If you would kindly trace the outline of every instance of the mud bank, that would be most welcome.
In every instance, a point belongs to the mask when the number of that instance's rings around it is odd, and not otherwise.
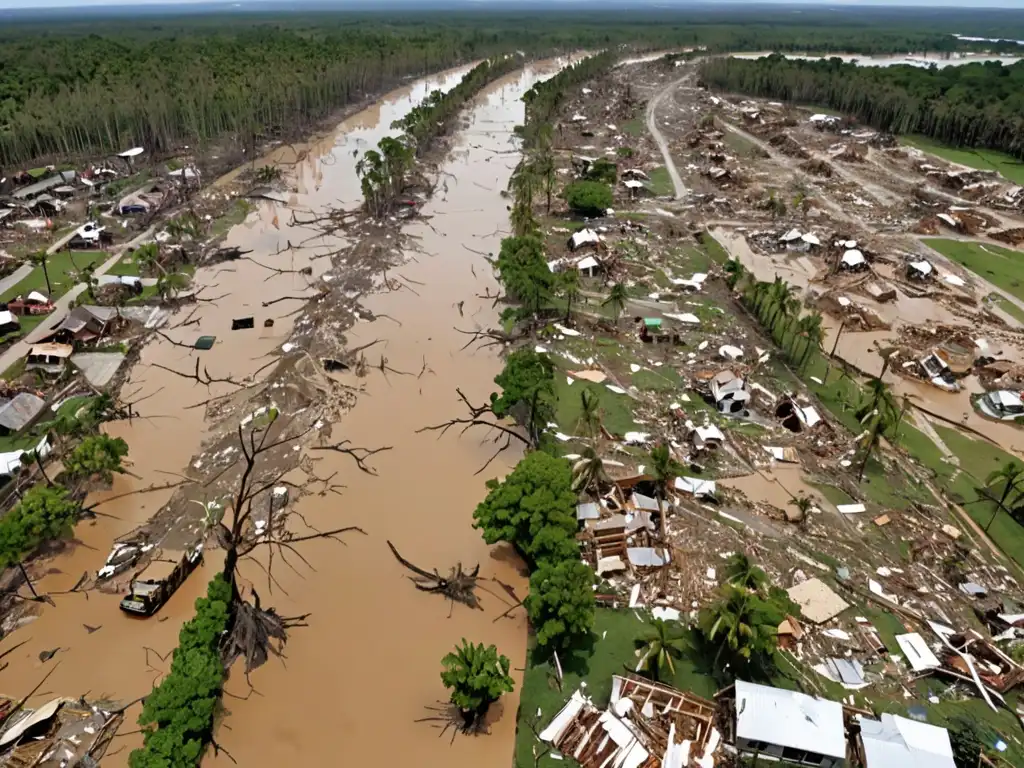
[[[485,287],[490,273],[482,259],[461,247],[494,250],[508,216],[499,194],[516,159],[509,142],[512,127],[523,118],[520,98],[544,67],[491,88],[478,107],[448,172],[458,175],[461,183],[449,180],[450,195],[431,206],[436,236],[429,225],[422,245],[438,257],[421,261],[402,272],[430,287],[379,298],[394,321],[382,320],[353,335],[353,346],[365,335],[388,339],[386,354],[394,368],[419,370],[424,354],[434,372],[421,378],[391,375],[360,381],[368,403],[334,433],[355,440],[365,436],[367,445],[395,444],[394,454],[381,462],[381,478],[361,477],[353,463],[339,456],[336,468],[351,490],[302,511],[362,526],[369,534],[346,547],[330,542],[304,553],[319,573],[281,574],[282,586],[289,592],[268,594],[263,577],[258,584],[265,603],[278,605],[284,614],[314,612],[311,629],[297,631],[318,650],[301,652],[318,670],[297,684],[281,664],[269,664],[255,681],[267,697],[253,715],[262,727],[239,720],[231,740],[259,729],[272,743],[285,723],[301,734],[307,749],[323,747],[305,731],[312,721],[309,710],[326,711],[339,696],[353,705],[353,711],[370,713],[364,701],[348,694],[358,689],[323,677],[323,670],[371,670],[355,650],[344,650],[344,643],[356,630],[381,649],[381,617],[393,617],[395,642],[425,635],[399,608],[403,599],[425,613],[419,620],[438,623],[444,637],[429,651],[429,664],[404,646],[402,653],[423,663],[421,688],[412,688],[396,673],[395,658],[372,670],[393,696],[400,684],[403,698],[420,707],[439,698],[439,659],[462,635],[499,643],[504,653],[521,661],[526,636],[521,622],[490,623],[505,604],[488,598],[486,612],[464,626],[458,614],[446,623],[447,605],[415,592],[390,559],[383,539],[391,535],[410,557],[442,568],[459,559],[480,559],[485,574],[514,579],[514,567],[492,560],[479,535],[468,526],[471,511],[483,493],[483,478],[471,476],[483,461],[487,450],[469,441],[436,443],[431,435],[414,436],[427,423],[452,415],[455,384],[484,396],[500,364],[494,354],[476,357],[456,354],[462,343],[450,328],[468,322],[473,311],[483,324],[491,319],[489,303],[472,298]],[[198,270],[195,283],[210,300],[182,310],[165,329],[168,339],[154,339],[144,349],[123,390],[144,417],[107,426],[111,433],[126,438],[130,446],[131,474],[118,478],[112,489],[89,500],[111,499],[96,522],[84,522],[76,529],[79,545],[44,566],[49,573],[40,572],[39,591],[68,590],[85,571],[93,574],[101,566],[113,540],[133,530],[168,504],[174,489],[150,490],[179,481],[197,467],[194,458],[211,437],[204,407],[190,407],[237,389],[225,383],[204,386],[175,373],[194,371],[196,357],[212,377],[245,381],[263,375],[291,334],[305,300],[267,305],[280,296],[312,297],[317,292],[307,277],[268,271],[311,269],[317,279],[332,266],[321,255],[337,243],[287,251],[289,245],[310,237],[300,227],[289,227],[293,210],[317,210],[340,201],[354,204],[360,196],[354,155],[390,132],[390,125],[432,90],[453,88],[468,67],[421,79],[342,123],[335,134],[297,150],[290,204],[263,202],[246,222],[229,232],[226,244],[252,250],[251,259]],[[57,664],[41,695],[86,693],[130,700],[147,693],[169,664],[162,656],[175,646],[180,624],[192,616],[194,599],[204,593],[221,553],[209,552],[207,565],[186,582],[154,619],[136,620],[118,611],[119,596],[97,592],[59,597],[36,620],[5,638],[1,650],[25,643],[6,659],[11,663],[0,673],[0,690],[19,695],[29,690]],[[104,765],[124,765],[139,735],[117,737]],[[200,334],[218,336],[218,343],[208,353],[186,349]],[[230,332],[232,318],[254,315],[256,330]],[[379,739],[348,732],[355,749],[380,747]],[[247,765],[270,763],[267,742],[248,755]],[[337,744],[303,753],[309,757],[337,754]],[[510,740],[496,739],[486,749],[510,750]],[[48,663],[39,660],[41,650],[63,649]],[[460,320],[454,304],[464,298],[467,320]],[[189,532],[173,529],[166,546]],[[357,602],[345,606],[340,597],[352,594]],[[510,735],[514,716],[501,720]],[[479,285],[469,270],[475,261]],[[380,530],[382,521],[400,530]],[[336,734],[335,722],[322,738]],[[244,754],[250,746],[231,745]]]

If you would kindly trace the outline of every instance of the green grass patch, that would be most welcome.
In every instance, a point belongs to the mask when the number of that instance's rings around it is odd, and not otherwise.
[[[612,675],[630,672],[636,664],[634,639],[640,635],[645,625],[637,619],[633,612],[598,608],[595,617],[594,632],[596,639],[590,654],[580,651],[560,658],[564,674],[561,691],[557,688],[555,667],[549,657],[537,655],[535,647],[529,650],[520,699],[519,724],[516,740],[516,765],[534,765],[533,748],[538,744],[528,724],[536,721],[537,731],[542,730],[583,682],[588,683],[585,690],[599,708],[606,706],[610,698]],[[713,680],[700,672],[690,660],[685,657],[675,661],[676,675],[668,683],[679,689],[710,698],[716,690]],[[565,768],[573,763],[568,760],[557,760],[545,755],[537,764],[538,768]]]
[[[556,421],[565,433],[572,434],[578,429],[581,411],[581,392],[589,391],[598,398],[603,424],[613,434],[620,435],[638,429],[632,417],[631,406],[632,400],[627,396],[611,392],[605,385],[576,380],[572,385],[568,384],[565,376],[556,374],[555,387],[557,400],[556,409]]]
[[[996,305],[999,309],[1019,322],[1024,324],[1024,309],[999,294],[994,293],[987,296],[987,301]]]
[[[96,398],[90,395],[83,395],[70,398],[59,407],[56,413],[57,417],[67,416],[71,417],[75,416],[79,409]]]
[[[1019,298],[1024,299],[1024,252],[978,242],[954,240],[939,238],[925,238],[923,242],[948,258],[962,265],[991,283]]]
[[[211,227],[211,236],[218,237],[226,234],[233,227],[243,222],[246,218],[249,212],[253,209],[253,205],[246,200],[242,199],[236,199],[233,204],[226,213],[213,220]]]
[[[667,168],[660,166],[649,172],[649,188],[656,196],[666,196],[674,194],[674,187]]]
[[[854,503],[856,500],[849,496],[846,492],[839,488],[834,486],[822,483],[812,483],[811,485],[819,491],[828,501],[834,505],[842,505]]]
[[[995,170],[1011,181],[1017,184],[1024,184],[1024,167],[1019,159],[1004,153],[991,150],[953,147],[924,136],[902,136],[903,143],[951,162],[981,170]]]
[[[730,259],[728,251],[709,233],[701,236],[701,246],[705,253],[715,262],[719,264],[726,264]]]
[[[41,266],[37,266],[21,281],[0,296],[0,301],[5,302],[11,301],[19,295],[27,296],[28,292],[35,291],[50,295],[51,300],[55,300],[66,293],[79,282],[77,276],[81,269],[91,264],[101,265],[109,255],[101,252],[62,251],[47,257],[47,271],[53,292],[48,291],[46,277]]]
[[[620,126],[622,131],[628,135],[635,137],[639,137],[645,134],[647,129],[644,119],[641,116],[627,121]]]
[[[726,146],[736,155],[740,157],[755,157],[762,154],[759,147],[746,138],[731,131],[726,131],[722,140]]]
[[[663,366],[656,369],[642,369],[632,375],[632,382],[639,390],[654,391],[669,391],[684,388],[684,382],[678,373],[673,369],[667,366]]]
[[[999,448],[984,441],[973,439],[951,428],[937,426],[936,430],[942,440],[960,460],[961,472],[953,479],[946,482],[947,489],[962,502],[963,507],[975,522],[983,528],[987,528],[989,537],[1004,553],[1024,568],[1024,528],[1009,515],[998,508],[994,503],[979,499],[976,487],[985,483],[988,475],[1015,458]]]

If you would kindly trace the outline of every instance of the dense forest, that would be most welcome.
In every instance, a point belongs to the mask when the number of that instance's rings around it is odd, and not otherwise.
[[[920,50],[953,52],[980,44],[957,40],[948,29],[916,25],[908,19],[880,22],[869,13],[858,21],[829,26],[823,16],[801,15],[801,27],[771,22],[769,16],[751,14],[749,23],[712,11],[691,18],[686,11],[630,14],[602,11],[579,16],[541,12],[504,15],[493,13],[376,15],[372,14],[218,15],[51,25],[12,23],[0,30],[0,169],[88,154],[94,155],[142,145],[157,154],[226,137],[247,148],[261,137],[294,137],[335,110],[398,83],[401,79],[501,53],[521,51],[529,55],[630,44],[643,50],[700,44],[712,51],[759,49],[876,52]]]
[[[993,62],[927,69],[915,66],[863,67],[834,58],[826,60],[790,60],[779,54],[759,59],[714,58],[705,62],[700,70],[705,83],[718,89],[805,104],[825,105],[853,116],[877,129],[900,134],[922,134],[953,145],[997,149],[1024,158],[1024,61],[1008,66]]]

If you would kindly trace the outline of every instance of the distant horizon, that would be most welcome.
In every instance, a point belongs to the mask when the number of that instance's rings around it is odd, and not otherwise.
[[[605,8],[612,6],[622,11],[638,6],[657,8],[735,5],[788,6],[796,5],[817,7],[822,9],[863,7],[908,8],[934,8],[972,10],[1024,10],[1024,0],[983,0],[981,5],[964,0],[840,0],[725,0],[716,3],[709,0],[622,0],[617,2],[600,3]],[[93,11],[105,8],[117,9],[131,7],[147,6],[151,9],[163,7],[170,9],[184,9],[190,6],[199,6],[246,9],[255,9],[261,6],[274,6],[283,12],[317,8],[344,11],[349,4],[346,0],[301,0],[287,4],[279,0],[0,0],[0,10],[12,10],[24,12],[58,10],[72,10],[86,7]],[[475,5],[514,8],[518,5],[535,5],[528,0],[522,3],[510,0],[454,0],[453,6]],[[374,6],[385,6],[398,4],[409,5],[408,0],[378,0]],[[580,5],[584,0],[554,0],[547,5]],[[444,2],[428,2],[423,5],[432,10],[444,8]],[[365,7],[365,1],[354,4]]]

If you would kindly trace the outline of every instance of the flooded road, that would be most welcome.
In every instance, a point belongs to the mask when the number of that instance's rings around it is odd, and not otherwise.
[[[341,543],[314,541],[302,552],[317,571],[275,573],[288,594],[268,593],[255,565],[262,599],[285,615],[312,612],[310,628],[294,630],[286,663],[272,661],[252,676],[262,696],[224,701],[230,713],[220,737],[241,765],[272,765],[296,759],[376,759],[384,748],[394,757],[421,758],[425,749],[445,750],[436,758],[471,766],[509,759],[517,698],[508,697],[489,738],[459,739],[451,750],[428,725],[411,723],[444,694],[439,677],[441,657],[462,638],[497,644],[517,669],[523,665],[527,626],[520,610],[513,618],[492,623],[507,608],[505,599],[482,594],[485,611],[450,610],[444,599],[416,592],[386,548],[388,537],[415,563],[445,571],[459,560],[524,591],[514,558],[490,549],[470,526],[472,511],[485,492],[484,480],[508,469],[501,461],[479,476],[473,475],[494,449],[471,438],[437,440],[433,434],[415,434],[416,428],[460,414],[454,388],[459,385],[473,399],[486,399],[501,363],[493,353],[458,352],[466,340],[451,328],[490,324],[496,317],[488,301],[474,297],[494,284],[483,258],[466,250],[495,251],[508,218],[501,192],[517,159],[509,138],[523,116],[522,94],[539,77],[556,71],[556,65],[532,67],[491,87],[478,103],[447,170],[449,191],[429,205],[430,225],[413,225],[426,253],[400,271],[417,289],[370,298],[369,307],[394,319],[355,327],[350,345],[385,337],[390,367],[417,373],[425,361],[430,370],[420,378],[372,372],[356,409],[335,428],[334,435],[364,446],[394,445],[394,450],[374,458],[380,477],[365,475],[344,457],[318,463],[321,476],[338,469],[345,495],[303,499],[299,507],[308,520],[360,526],[368,533]],[[104,515],[75,529],[80,545],[44,566],[52,572],[40,574],[39,591],[69,589],[84,571],[96,573],[114,540],[147,520],[169,500],[172,489],[123,495],[177,481],[209,436],[203,407],[187,408],[235,388],[220,383],[205,387],[157,366],[191,374],[197,355],[212,376],[242,380],[267,366],[290,335],[301,300],[262,305],[280,296],[312,296],[317,290],[300,274],[275,274],[262,265],[324,274],[329,260],[316,258],[327,246],[282,252],[305,236],[301,227],[288,227],[292,210],[279,203],[261,202],[247,220],[229,233],[226,244],[253,250],[252,258],[199,270],[195,282],[212,301],[179,311],[165,330],[169,339],[149,342],[123,391],[145,417],[107,426],[129,443],[132,475],[118,478],[111,490],[93,498],[118,497],[98,508]],[[154,619],[136,620],[118,611],[119,595],[63,595],[35,621],[5,638],[0,652],[24,640],[0,675],[0,691],[22,695],[57,665],[35,702],[53,694],[131,699],[145,694],[169,665],[144,648],[166,655],[220,562],[220,552],[210,552],[206,567],[191,577]],[[277,150],[296,155],[294,208],[313,209],[359,198],[354,156],[390,132],[390,125],[435,88],[452,88],[469,66],[418,81],[341,124],[335,133],[305,147]],[[121,766],[141,740],[137,734],[117,737],[103,765]],[[219,338],[209,353],[184,348],[202,334]],[[255,330],[231,332],[231,318],[254,315]],[[39,662],[40,651],[62,649],[50,662]],[[122,731],[131,731],[139,709],[133,708]],[[239,673],[229,686],[237,693],[246,686]],[[465,300],[463,319],[455,305]]]

